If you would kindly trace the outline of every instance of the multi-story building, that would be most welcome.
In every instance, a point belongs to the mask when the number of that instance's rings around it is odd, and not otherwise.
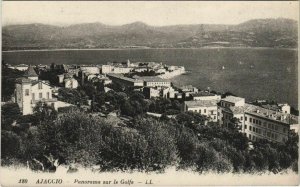
[[[186,99],[190,97],[192,93],[198,93],[199,90],[195,87],[194,87],[191,85],[185,85],[187,86],[183,86],[179,88],[179,90],[183,95],[185,99],[186,97]]]
[[[195,93],[191,93],[192,99],[195,100],[216,100],[220,101],[221,100],[221,96],[219,95],[218,95],[211,93],[202,91],[202,92]]]
[[[288,136],[288,132],[290,128],[290,114],[285,113],[268,109],[254,105],[246,103],[244,98],[241,98],[232,96],[228,96],[220,101],[218,114],[220,114],[220,124],[226,126],[230,125],[230,123],[233,123],[232,119],[235,118],[239,126],[239,130],[243,133],[252,141],[256,141],[260,139],[266,139],[272,141],[279,142],[283,142],[287,140]]]
[[[156,76],[145,76],[141,77],[139,76],[134,76],[133,78],[140,80],[142,80],[144,82],[144,86],[149,87],[171,87],[171,82],[169,81]]]
[[[58,108],[63,107],[70,106],[71,104],[59,101],[57,101],[57,99],[52,97],[53,88],[50,85],[48,81],[39,80],[37,75],[32,66],[29,66],[23,77],[16,80],[15,101],[18,105],[23,115],[33,114],[33,110],[37,103],[40,102],[46,103],[51,106],[55,109],[57,110]]]
[[[127,63],[123,65],[124,64],[116,64],[112,65],[111,63],[106,64],[108,65],[103,65],[101,66],[101,70],[102,74],[114,73],[117,74],[123,74],[131,72],[133,69],[133,67],[131,67],[130,62],[127,62]]]
[[[73,79],[73,74],[71,73],[63,73],[65,74],[58,75],[59,83],[63,85],[65,88],[69,88],[76,89],[78,86],[78,82],[74,77]]]
[[[175,93],[178,93],[171,87],[144,87],[143,90],[143,92],[146,98],[154,98],[158,97],[169,98],[175,98]]]
[[[160,94],[160,90],[156,88],[152,87],[144,87],[143,90],[143,92],[145,96],[145,98],[156,98],[161,96]]]
[[[227,96],[227,97],[222,99],[220,102],[220,106],[224,107],[237,106],[244,106],[245,102],[245,99],[240,97],[232,96]]]
[[[211,121],[216,122],[218,121],[218,104],[217,106],[218,100],[194,100],[192,101],[185,101],[183,104],[183,111],[190,111],[194,112],[199,113],[210,118]]]
[[[76,79],[72,78],[66,78],[68,79],[64,79],[65,88],[67,88],[76,89],[78,86],[78,81]]]
[[[57,100],[53,98],[52,97],[52,89],[50,85],[49,86],[49,82],[45,81],[38,80],[38,77],[32,66],[29,66],[28,70],[25,72],[24,77],[17,79],[16,84],[15,96],[15,100],[19,106],[23,114],[24,115],[31,114],[33,113],[33,109],[36,103],[40,101],[46,102],[52,106],[54,107],[54,105]]]
[[[93,74],[99,74],[100,72],[100,70],[98,66],[92,65],[84,65],[80,67],[80,70],[86,73]]]
[[[144,85],[144,84],[143,80],[141,80],[133,78],[126,77],[120,74],[116,74],[110,73],[106,75],[108,76],[107,77],[111,79],[113,83],[118,83],[123,85],[127,87],[143,87]]]
[[[16,69],[20,71],[26,71],[28,69],[28,65],[24,64],[20,64],[18,65],[13,66],[9,65],[8,67],[12,69]]]

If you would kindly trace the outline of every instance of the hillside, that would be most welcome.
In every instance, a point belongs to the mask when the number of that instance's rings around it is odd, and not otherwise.
[[[168,47],[172,48],[209,47],[236,47],[240,46],[245,47],[297,47],[297,21],[289,19],[255,19],[236,25],[216,25],[208,24],[163,26],[159,27],[151,26],[141,22],[136,22],[129,24],[118,26],[112,26],[99,23],[89,23],[79,24],[63,27],[40,24],[15,25],[3,26],[2,33],[3,50],[24,49],[62,48],[115,48],[138,47],[149,47],[153,48]]]

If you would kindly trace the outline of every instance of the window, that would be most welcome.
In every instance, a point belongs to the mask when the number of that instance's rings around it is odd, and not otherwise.
[[[216,116],[214,116],[214,119],[216,119]]]
[[[206,113],[206,109],[204,109],[204,113]]]
[[[213,111],[211,111],[211,115],[213,115]]]
[[[286,128],[283,128],[283,132],[285,133],[286,132]]]
[[[259,125],[261,125],[261,121],[259,119]]]
[[[268,128],[271,128],[271,124],[268,124]]]
[[[25,89],[25,96],[29,96],[29,89]]]
[[[38,89],[42,89],[42,83],[40,81],[38,84]]]
[[[51,98],[50,97],[50,95],[48,91],[47,93],[47,99]]]
[[[252,118],[250,118],[250,122],[252,122]]]
[[[201,114],[201,109],[199,109],[199,113]]]
[[[245,125],[244,128],[247,129],[247,125]]]
[[[249,138],[251,141],[251,134],[249,134]]]
[[[245,121],[247,121],[247,117],[245,115]]]
[[[39,93],[39,97],[41,100],[42,96],[42,93]]]
[[[32,93],[32,99],[34,102],[35,98],[35,93]]]
[[[252,131],[252,126],[249,126],[249,130]]]
[[[278,126],[276,124],[275,126],[275,130],[278,130]]]
[[[241,120],[243,120],[243,117],[241,115]]]
[[[261,134],[261,129],[258,129],[257,127],[257,133],[260,134]]]

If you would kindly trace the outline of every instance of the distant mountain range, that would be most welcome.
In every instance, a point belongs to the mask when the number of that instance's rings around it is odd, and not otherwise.
[[[293,48],[297,47],[297,42],[298,24],[295,20],[279,18],[280,19],[258,19],[252,20],[236,25],[222,25],[208,24],[186,25],[162,26],[151,26],[141,22],[136,22],[129,24],[118,26],[112,26],[99,23],[89,23],[79,24],[63,27],[40,24],[12,25],[2,27],[2,46],[3,50],[36,49],[51,49],[74,48],[86,49],[91,48],[179,48],[223,47],[264,47],[287,48]]]

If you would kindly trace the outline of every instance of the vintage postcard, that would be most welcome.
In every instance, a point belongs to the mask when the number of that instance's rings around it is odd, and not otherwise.
[[[1,51],[1,157],[0,186],[185,186],[278,185],[283,186],[299,184],[298,166],[299,130],[298,75],[298,47],[299,1],[2,1]]]

